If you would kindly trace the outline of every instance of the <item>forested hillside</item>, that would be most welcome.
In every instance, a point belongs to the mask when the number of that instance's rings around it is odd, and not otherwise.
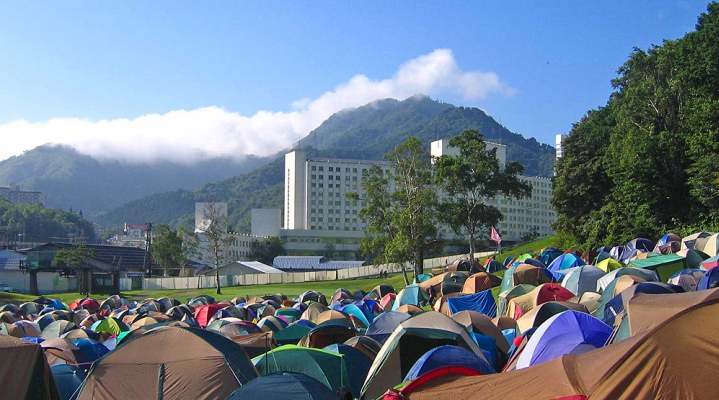
[[[92,243],[96,241],[93,225],[78,212],[67,212],[57,209],[46,208],[38,204],[16,204],[0,199],[0,248],[13,247],[17,242],[30,243],[38,243],[54,241],[65,242],[76,239]]]
[[[564,143],[564,157],[558,162],[553,204],[559,215],[557,227],[560,232],[588,249],[606,243],[621,243],[636,237],[656,238],[667,232],[673,231],[679,234],[719,229],[719,44],[719,3],[710,3],[707,12],[699,17],[696,30],[677,40],[668,40],[647,50],[635,49],[626,63],[619,68],[619,75],[612,83],[615,89],[606,106],[590,112],[574,126]]]

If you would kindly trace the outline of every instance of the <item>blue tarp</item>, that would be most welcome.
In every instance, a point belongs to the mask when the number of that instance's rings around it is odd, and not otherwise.
[[[461,296],[447,299],[447,304],[451,313],[454,314],[460,311],[471,310],[484,314],[492,318],[496,317],[497,307],[495,300],[490,289],[471,295]]]
[[[491,374],[495,372],[491,366],[471,351],[465,349],[457,346],[445,345],[433,349],[421,356],[415,363],[404,378],[404,381],[412,380],[428,372],[441,367],[448,366],[461,366],[473,369],[483,374]]]

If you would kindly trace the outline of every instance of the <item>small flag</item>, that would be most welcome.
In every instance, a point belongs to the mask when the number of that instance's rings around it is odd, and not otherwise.
[[[501,236],[499,234],[493,225],[491,228],[491,235],[490,239],[498,244],[500,244],[502,240]]]

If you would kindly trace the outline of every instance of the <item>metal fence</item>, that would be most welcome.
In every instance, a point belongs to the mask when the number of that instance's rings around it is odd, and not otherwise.
[[[293,272],[264,274],[220,275],[220,286],[224,287],[231,286],[239,286],[273,284],[310,282],[351,279],[378,275],[380,271],[397,272],[401,271],[401,266],[393,265],[374,265],[335,270],[304,272]],[[192,290],[216,287],[214,274],[209,276],[187,277],[143,278],[141,290]],[[450,264],[458,258],[466,258],[464,254],[424,260],[424,268],[428,270]],[[123,277],[120,281],[120,291],[126,291],[140,288],[132,286],[132,279]],[[491,252],[474,255],[479,258],[494,254]],[[409,264],[404,268],[411,268]]]

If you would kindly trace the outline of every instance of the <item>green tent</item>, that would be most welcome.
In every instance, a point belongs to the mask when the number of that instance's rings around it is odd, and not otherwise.
[[[536,288],[536,286],[529,284],[520,284],[502,292],[498,296],[498,304],[497,315],[505,315],[508,305],[508,301],[516,297],[526,294],[530,292]]]
[[[316,379],[324,384],[336,393],[343,387],[358,396],[359,387],[356,394],[351,387],[346,365],[344,355],[324,350],[293,345],[284,345],[252,359],[252,361],[260,374],[264,376],[279,371],[302,373]]]
[[[278,345],[296,344],[313,329],[303,324],[294,323],[290,325],[286,328],[278,332],[274,332],[274,338]]]
[[[659,256],[642,259],[638,259],[631,262],[628,266],[633,267],[647,269],[656,271],[660,278],[661,282],[667,282],[670,277],[675,273],[683,269],[689,268],[689,266],[686,258],[673,254]]]
[[[121,332],[129,330],[127,326],[124,323],[120,322],[114,318],[110,317],[101,321],[95,326],[93,328],[94,331],[99,333],[102,332],[106,332],[115,335],[119,335]]]

